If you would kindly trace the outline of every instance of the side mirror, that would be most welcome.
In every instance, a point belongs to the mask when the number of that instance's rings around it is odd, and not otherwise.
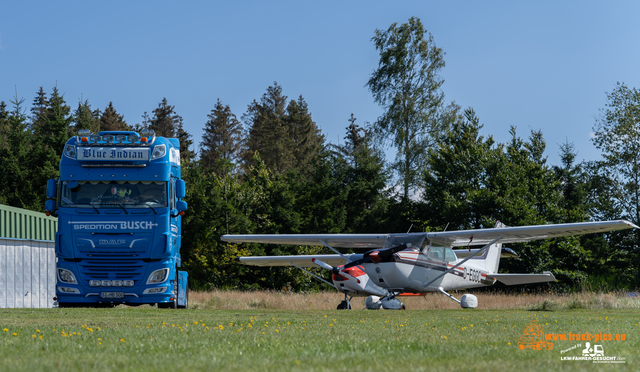
[[[50,212],[54,212],[55,210],[56,204],[55,200],[50,199],[45,202],[45,211]]]
[[[184,201],[178,201],[176,205],[178,211],[183,211],[187,210],[187,203]]]
[[[55,198],[57,193],[57,183],[55,179],[49,179],[47,182],[46,198]]]
[[[184,180],[177,180],[176,185],[176,194],[177,198],[181,199],[185,197],[186,195],[186,189]]]

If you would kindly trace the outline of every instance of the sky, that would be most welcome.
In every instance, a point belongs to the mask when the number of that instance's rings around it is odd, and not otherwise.
[[[418,17],[445,54],[446,66],[439,72],[445,81],[442,87],[446,101],[473,108],[484,126],[480,133],[502,143],[510,140],[509,127],[516,126],[518,135],[527,139],[532,130],[541,130],[547,143],[548,164],[559,165],[559,145],[573,142],[579,160],[596,160],[602,156],[590,139],[597,120],[607,101],[607,95],[620,81],[631,88],[640,88],[640,1],[429,1],[223,1],[112,1],[106,2],[66,1],[37,1],[3,2],[0,6],[0,99],[8,104],[17,94],[29,108],[40,86],[49,94],[56,85],[73,110],[80,100],[88,100],[93,109],[105,109],[110,101],[128,124],[141,123],[144,111],[151,113],[164,97],[184,119],[185,129],[192,134],[197,150],[207,118],[218,99],[241,118],[249,103],[260,98],[275,81],[290,99],[305,98],[313,119],[331,143],[343,143],[349,118],[352,112],[361,126],[374,122],[383,113],[365,84],[378,65],[379,57],[371,39],[376,29],[387,30],[393,22],[404,23],[412,16]],[[387,156],[391,161],[395,151],[388,149]]]

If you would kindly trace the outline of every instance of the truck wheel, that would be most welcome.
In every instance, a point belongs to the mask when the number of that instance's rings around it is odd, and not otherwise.
[[[175,288],[175,295],[173,303],[171,307],[173,309],[179,309],[178,304],[179,284],[179,277],[177,269],[177,266],[175,269],[175,278],[174,282]]]

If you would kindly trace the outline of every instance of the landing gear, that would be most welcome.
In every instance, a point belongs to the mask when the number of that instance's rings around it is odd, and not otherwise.
[[[387,310],[406,310],[405,304],[396,299],[397,294],[391,292],[390,294],[382,298],[373,295],[368,297],[366,301],[366,308],[370,310],[378,310],[381,308]]]
[[[473,309],[477,308],[478,305],[478,301],[476,296],[471,294],[466,294],[462,296],[461,300],[459,300],[450,294],[445,291],[444,291],[442,287],[441,287],[437,290],[460,304],[462,308],[468,308]]]
[[[337,310],[351,310],[351,307],[349,302],[345,300],[344,300],[337,306]]]
[[[348,296],[348,291],[345,291],[345,299],[337,306],[337,310],[351,310],[350,300],[353,298]]]

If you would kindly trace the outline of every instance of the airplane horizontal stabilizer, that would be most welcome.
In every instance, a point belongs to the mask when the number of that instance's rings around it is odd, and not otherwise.
[[[551,272],[545,272],[541,274],[487,274],[487,279],[496,279],[506,285],[514,285],[527,284],[549,282],[553,282],[557,280]]]

